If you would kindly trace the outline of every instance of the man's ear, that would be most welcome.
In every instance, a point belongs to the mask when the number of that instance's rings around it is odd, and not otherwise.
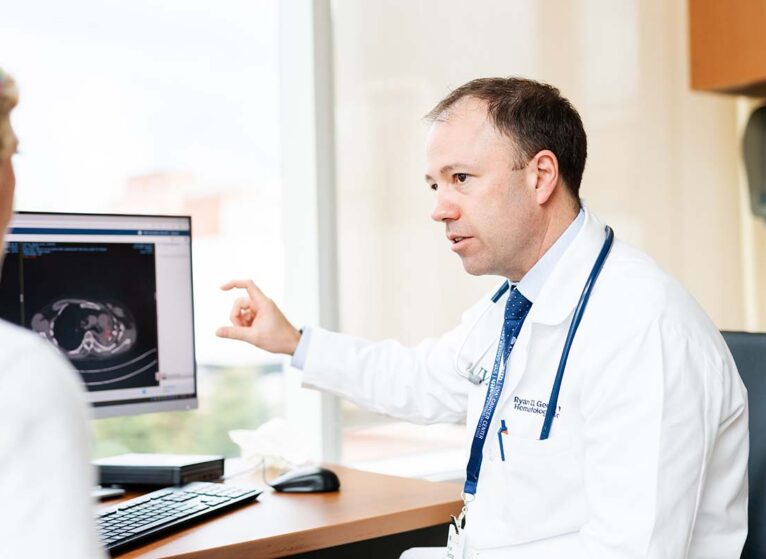
[[[535,195],[537,203],[541,205],[545,204],[551,197],[559,181],[559,171],[557,158],[554,153],[549,150],[542,150],[535,155],[531,162],[530,166],[536,173],[537,182],[535,188]]]

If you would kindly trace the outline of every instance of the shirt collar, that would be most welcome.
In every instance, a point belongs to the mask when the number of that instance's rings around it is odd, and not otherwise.
[[[535,264],[522,278],[515,286],[529,301],[534,303],[540,292],[543,286],[563,254],[564,254],[582,227],[585,221],[585,211],[581,208],[577,216],[564,232],[556,241]]]

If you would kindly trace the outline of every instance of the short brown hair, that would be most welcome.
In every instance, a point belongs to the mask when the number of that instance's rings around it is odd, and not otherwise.
[[[579,190],[587,155],[587,139],[580,116],[571,103],[561,95],[558,89],[550,85],[532,80],[517,77],[475,79],[455,89],[432,109],[425,118],[437,122],[456,103],[465,97],[474,97],[487,103],[489,116],[496,129],[510,138],[518,148],[517,159],[524,158],[516,163],[522,165],[540,151],[546,149],[554,153],[558,161],[560,173],[570,192],[579,205]]]

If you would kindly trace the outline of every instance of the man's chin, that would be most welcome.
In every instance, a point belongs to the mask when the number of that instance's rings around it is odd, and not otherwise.
[[[468,258],[463,258],[462,263],[465,271],[469,274],[475,276],[482,276],[488,274],[489,272],[486,265],[472,260]]]

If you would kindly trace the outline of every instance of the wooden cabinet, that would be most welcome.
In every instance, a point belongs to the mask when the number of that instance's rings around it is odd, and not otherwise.
[[[766,96],[766,0],[689,0],[689,18],[691,85],[692,89],[758,96]]]

